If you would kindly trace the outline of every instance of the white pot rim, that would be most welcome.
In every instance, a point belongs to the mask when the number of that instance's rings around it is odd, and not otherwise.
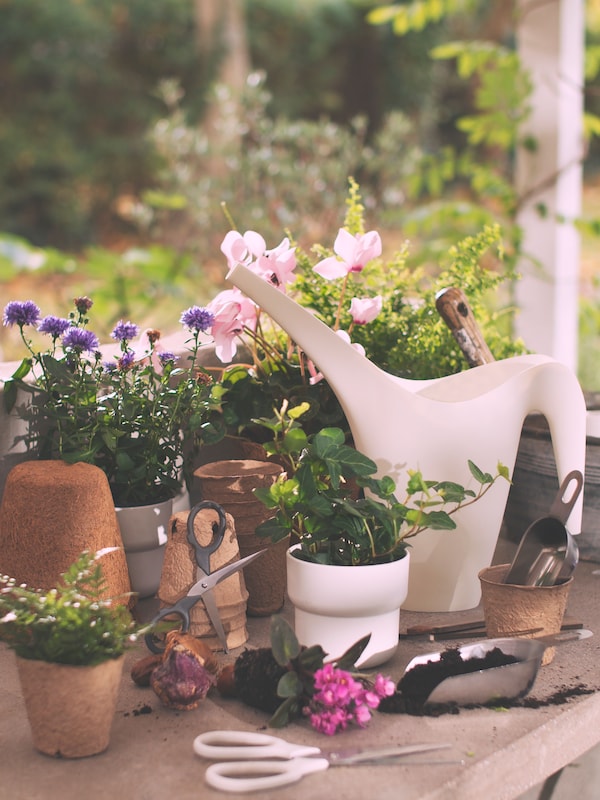
[[[332,564],[322,564],[318,562],[312,562],[297,557],[295,552],[299,552],[301,548],[301,544],[294,544],[288,548],[287,554],[289,558],[293,558],[295,562],[303,563],[318,567],[322,567],[332,569],[346,569],[350,568],[355,569],[366,569],[388,567],[403,561],[409,557],[409,552],[407,549],[403,556],[393,561],[374,564],[348,565]]]

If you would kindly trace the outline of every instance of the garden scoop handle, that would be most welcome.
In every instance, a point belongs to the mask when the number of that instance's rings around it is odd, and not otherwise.
[[[468,363],[469,367],[479,366],[490,363],[495,360],[485,341],[465,295],[461,289],[454,287],[449,287],[438,292],[436,296],[436,307],[438,312],[450,329]]]

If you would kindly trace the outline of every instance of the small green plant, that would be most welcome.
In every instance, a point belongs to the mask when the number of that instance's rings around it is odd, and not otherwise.
[[[34,589],[22,584],[7,576],[0,576],[0,637],[23,658],[72,665],[93,665],[121,656],[129,643],[135,640],[135,625],[124,603],[127,598],[106,599],[106,584],[99,561],[102,551],[95,555],[85,552],[67,569],[57,587],[48,590]]]
[[[270,487],[256,489],[255,494],[275,515],[256,528],[257,535],[278,542],[292,534],[300,543],[299,557],[312,562],[336,565],[358,565],[390,562],[404,557],[410,539],[427,529],[452,530],[457,526],[451,515],[482,498],[500,477],[509,480],[507,468],[498,463],[496,475],[484,472],[469,460],[470,473],[479,485],[477,492],[450,481],[425,480],[420,471],[409,470],[405,499],[399,500],[396,495],[396,484],[390,476],[376,478],[377,464],[345,442],[344,432],[338,428],[325,428],[308,437],[299,424],[302,407],[288,409],[284,406],[272,419],[260,421],[272,430],[275,437],[266,450],[282,456],[287,462],[291,474],[283,473]]]

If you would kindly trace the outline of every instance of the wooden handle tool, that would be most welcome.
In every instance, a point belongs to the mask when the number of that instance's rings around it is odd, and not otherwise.
[[[493,362],[495,360],[484,339],[463,291],[455,287],[450,287],[440,291],[436,296],[436,307],[439,313],[450,329],[470,368]]]

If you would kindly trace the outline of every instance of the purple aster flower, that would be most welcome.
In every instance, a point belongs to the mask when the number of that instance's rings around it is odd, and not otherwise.
[[[70,327],[63,335],[62,343],[64,348],[69,349],[69,348],[79,352],[87,351],[92,353],[96,351],[99,346],[99,341],[95,334],[88,330],[76,327]]]
[[[117,341],[130,340],[136,337],[139,332],[139,327],[135,324],[131,322],[125,322],[121,320],[117,323],[110,336]]]
[[[41,313],[39,307],[31,300],[25,301],[12,301],[8,303],[4,309],[3,318],[3,325],[10,326],[17,325],[21,328],[25,326],[35,326],[39,321]]]
[[[191,331],[200,332],[205,332],[210,329],[214,321],[214,315],[209,309],[193,306],[183,312],[179,321]]]
[[[102,364],[104,371],[110,374],[114,373],[117,369],[117,365],[115,361],[104,361]]]
[[[55,339],[63,335],[70,326],[70,321],[64,318],[60,318],[53,315],[48,315],[43,318],[38,326],[38,331],[50,335]]]
[[[132,367],[135,361],[135,355],[133,351],[128,350],[119,358],[118,363],[118,368],[123,371],[126,371]]]
[[[173,352],[166,351],[158,353],[158,358],[161,364],[164,365],[169,362],[174,362],[179,358]]]

